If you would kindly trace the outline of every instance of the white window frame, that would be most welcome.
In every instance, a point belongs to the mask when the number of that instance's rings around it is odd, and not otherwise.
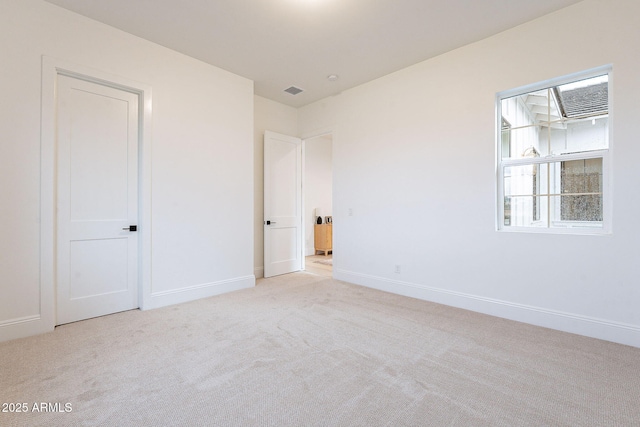
[[[612,93],[612,86],[613,74],[611,64],[581,72],[572,74],[521,87],[500,92],[496,94],[496,174],[497,185],[496,204],[496,230],[506,232],[548,233],[555,234],[610,234],[612,230],[612,202],[611,179],[612,129],[613,112]],[[550,155],[534,158],[502,158],[502,100],[508,98],[602,75],[608,74],[608,148],[576,153]],[[559,221],[549,221],[545,227],[539,226],[505,226],[504,221],[505,212],[504,175],[505,167],[514,166],[559,163],[565,161],[589,159],[592,158],[602,158],[602,197],[603,221],[596,224],[572,221],[563,221],[561,227],[553,226]],[[552,194],[547,197],[556,195]]]

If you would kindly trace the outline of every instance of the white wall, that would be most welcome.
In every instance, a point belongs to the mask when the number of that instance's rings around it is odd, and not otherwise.
[[[315,255],[314,240],[315,208],[321,208],[323,218],[332,214],[332,135],[325,135],[305,140],[304,186],[303,190],[305,203],[303,218],[305,225],[305,233],[304,240],[306,256]]]
[[[264,230],[263,226],[264,188],[263,182],[264,162],[264,154],[263,139],[265,130],[291,136],[298,136],[298,109],[258,96],[255,96],[254,101],[254,193],[254,273],[257,278],[264,277]]]
[[[147,84],[153,91],[151,174],[151,204],[150,208],[151,225],[151,274],[148,307],[159,306],[253,285],[253,185],[253,85],[251,81],[67,11],[39,0],[3,0],[0,4],[0,53],[3,65],[0,69],[0,201],[0,341],[52,329],[52,321],[40,318],[40,293],[51,291],[40,287],[40,123],[42,54]]]
[[[300,134],[306,136],[324,128],[333,130],[334,182],[334,245],[340,249],[334,257],[334,278],[500,316],[640,347],[640,233],[638,225],[640,175],[635,161],[640,155],[640,121],[636,120],[640,111],[640,28],[637,24],[640,3],[634,0],[586,1],[495,36],[397,72],[301,109]],[[613,234],[603,236],[496,232],[495,105],[497,92],[608,64],[613,64],[612,95],[612,162]],[[394,273],[397,264],[402,273]]]

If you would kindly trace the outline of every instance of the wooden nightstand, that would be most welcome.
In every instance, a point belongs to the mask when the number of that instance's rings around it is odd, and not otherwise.
[[[325,257],[330,252],[332,252],[332,224],[314,224],[314,239],[315,255],[318,252],[324,252]]]

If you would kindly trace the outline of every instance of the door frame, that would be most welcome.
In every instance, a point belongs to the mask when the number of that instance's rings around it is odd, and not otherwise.
[[[144,309],[150,305],[151,289],[151,141],[152,89],[149,85],[105,72],[59,59],[43,55],[42,60],[41,140],[40,191],[40,294],[39,333],[53,330],[57,321],[56,304],[57,287],[55,275],[56,253],[56,205],[57,201],[56,186],[56,126],[57,82],[58,74],[87,81],[136,94],[139,100],[138,157],[138,214],[139,218],[138,275],[138,299],[140,308]]]
[[[303,138],[299,138],[301,142],[302,159],[302,168],[300,180],[301,185],[300,210],[302,214],[302,219],[300,227],[300,235],[299,237],[302,243],[300,246],[301,256],[300,272],[306,270],[306,254],[305,241],[306,229],[307,227],[304,220],[304,211],[306,195],[306,188],[305,177],[306,163],[305,158],[306,152],[307,140],[329,135],[333,136],[334,133],[332,129],[325,129],[320,132]],[[264,222],[266,218],[264,211],[264,201],[263,203],[263,208],[260,214],[261,218],[260,223],[262,224],[263,248],[264,246]],[[265,260],[266,256],[263,249],[262,260],[262,275],[264,278]],[[331,196],[333,199],[333,189],[331,192]],[[264,171],[263,173],[263,186],[264,184]],[[268,133],[272,131],[264,131]]]

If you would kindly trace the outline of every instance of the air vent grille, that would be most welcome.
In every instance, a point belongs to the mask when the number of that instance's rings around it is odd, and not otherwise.
[[[292,95],[296,95],[302,92],[304,90],[294,86],[292,86],[284,90],[286,92]]]

